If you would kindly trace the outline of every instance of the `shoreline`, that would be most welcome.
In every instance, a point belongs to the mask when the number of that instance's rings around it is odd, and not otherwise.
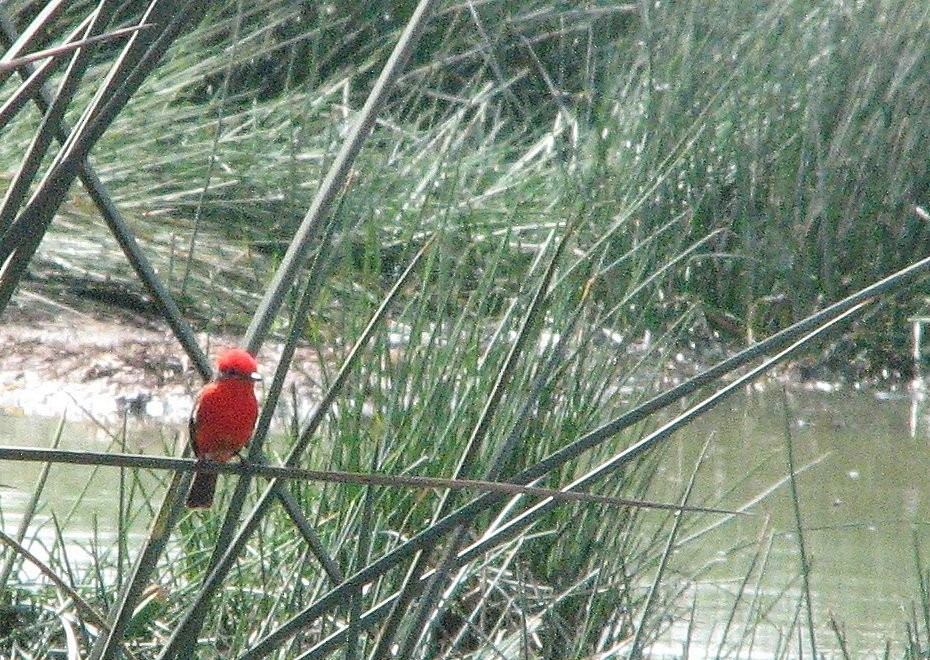
[[[195,393],[202,383],[188,356],[180,348],[169,328],[162,321],[130,311],[92,305],[86,311],[27,294],[35,304],[25,308],[21,301],[10,306],[0,327],[0,337],[6,348],[6,358],[0,370],[0,415],[57,417],[77,408],[84,416],[112,422],[127,413],[145,419],[167,423],[186,423]],[[883,379],[858,379],[832,370],[813,352],[777,369],[755,384],[764,388],[766,381],[797,390],[837,391],[843,389],[873,389],[903,396],[923,395],[921,390],[898,373]],[[718,345],[706,351],[695,348],[660,358],[663,364],[652,385],[661,388],[673,386],[723,358],[726,352]],[[285,388],[296,387],[299,400],[316,401],[319,397],[319,363],[316,351],[307,347],[298,348]],[[280,354],[280,344],[269,341],[256,357],[267,380]],[[221,348],[238,344],[234,336],[197,333],[211,357]]]
[[[145,419],[167,423],[183,423],[188,419],[195,394],[203,384],[188,357],[181,349],[167,325],[147,318],[122,315],[109,316],[84,312],[62,306],[55,312],[11,306],[4,323],[0,324],[0,339],[6,348],[4,362],[0,370],[0,415],[59,417],[69,411],[80,410],[85,418],[113,421],[127,413]],[[302,394],[316,399],[316,356],[310,348],[300,348],[286,388],[294,383]],[[233,336],[198,333],[211,358],[219,349],[238,344]],[[267,379],[281,349],[269,342],[257,357]]]

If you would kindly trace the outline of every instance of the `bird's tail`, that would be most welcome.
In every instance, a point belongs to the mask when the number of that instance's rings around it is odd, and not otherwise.
[[[186,504],[187,508],[208,508],[212,505],[218,476],[216,473],[196,472],[195,477],[193,481],[187,497]]]

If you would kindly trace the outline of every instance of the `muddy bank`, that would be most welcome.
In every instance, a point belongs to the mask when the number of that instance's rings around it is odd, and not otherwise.
[[[30,309],[11,309],[0,328],[5,358],[0,366],[0,410],[7,415],[59,416],[66,413],[69,419],[91,416],[100,420],[112,420],[126,413],[141,415],[172,423],[187,420],[194,395],[203,382],[166,325],[143,317],[133,318],[127,315],[112,317],[78,311],[72,308],[37,305]],[[302,396],[315,399],[314,358],[305,350],[298,352],[293,380]],[[209,347],[211,356],[221,348],[237,344],[235,336],[202,336],[200,345]],[[265,377],[269,378],[279,350],[272,346],[258,355]]]
[[[191,409],[194,394],[203,383],[166,325],[158,319],[131,311],[69,306],[28,294],[6,311],[0,329],[6,359],[0,365],[0,414],[57,417],[66,413],[71,420],[89,416],[102,421],[112,421],[127,413],[170,423],[185,422]],[[903,384],[900,373],[890,374],[879,383],[853,379],[833,367],[839,342],[812,351],[767,378],[791,388],[831,391],[845,387],[877,386],[899,392]],[[726,356],[727,352],[719,343],[703,350],[696,348],[658,358],[663,361],[657,380],[648,384],[662,389],[676,385]],[[319,399],[319,371],[316,353],[308,348],[298,349],[284,399],[289,403],[296,400],[304,413]],[[280,354],[280,346],[270,342],[258,356],[263,375],[269,379]],[[200,340],[212,355],[222,348],[236,344],[237,336],[201,335]],[[649,346],[625,346],[626,352],[645,352]],[[407,342],[397,338],[397,348]]]

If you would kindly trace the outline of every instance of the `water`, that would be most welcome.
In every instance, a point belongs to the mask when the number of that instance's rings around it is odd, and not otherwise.
[[[96,554],[115,553],[119,531],[116,519],[121,470],[110,468],[59,464],[52,466],[38,504],[37,511],[25,536],[24,545],[43,562],[48,562],[53,551],[58,561],[63,558],[60,549],[56,548],[58,537],[56,523],[65,542],[66,561],[80,569],[88,565]],[[15,538],[43,467],[43,463],[0,461],[0,514],[4,533]],[[158,504],[164,491],[160,483],[164,476],[145,471],[125,470],[124,487],[137,505],[137,510],[127,512],[129,533],[127,539],[130,546],[139,546],[147,530],[150,513],[138,506],[144,497],[152,498],[152,507]],[[0,445],[50,447],[58,431],[59,419],[0,414]],[[124,450],[110,434],[118,425],[108,424],[107,430],[89,422],[67,422],[64,428],[60,449],[100,451],[120,451]],[[172,430],[154,422],[133,420],[126,435],[136,442],[125,451],[163,454],[165,441],[173,441]],[[19,579],[28,582],[38,577],[40,570],[26,561]]]
[[[755,515],[730,520],[692,540],[686,539],[721,518],[709,515],[690,516],[672,564],[671,577],[687,585],[683,602],[696,602],[695,624],[690,633],[690,657],[713,657],[721,647],[731,657],[769,657],[785,648],[785,635],[792,631],[790,658],[799,655],[795,619],[805,632],[795,518],[787,482],[786,426],[790,431],[797,468],[804,539],[812,565],[811,590],[818,652],[834,655],[839,646],[829,624],[831,614],[843,626],[854,657],[881,654],[888,639],[895,657],[902,653],[903,630],[918,589],[914,557],[915,543],[930,566],[927,522],[930,518],[930,451],[930,418],[911,397],[848,389],[840,392],[790,391],[786,396],[779,385],[771,385],[763,391],[746,390],[670,438],[654,486],[653,500],[677,502],[707,438],[711,440],[692,503],[737,509],[776,486],[775,490],[748,509]],[[55,465],[43,498],[31,549],[44,559],[55,535],[50,515],[53,511],[63,524],[70,562],[89,561],[89,544],[105,545],[116,539],[114,516],[119,470]],[[0,464],[0,502],[4,532],[13,535],[42,465],[4,462]],[[57,420],[0,415],[0,444],[49,446]],[[62,447],[107,450],[113,439],[92,424],[68,424]],[[160,453],[162,443],[173,441],[175,429],[135,424],[128,437],[145,439],[148,446],[127,447],[128,451]],[[654,657],[678,657],[689,633],[687,621],[678,621],[650,651]],[[139,487],[150,488],[153,505],[162,492],[153,475],[144,473]],[[145,532],[148,514],[141,513],[130,546]],[[805,656],[810,654],[806,631],[801,640]],[[725,641],[724,630],[733,613]]]
[[[930,562],[927,522],[930,518],[928,420],[920,402],[906,396],[852,390],[839,392],[797,391],[786,393],[777,385],[760,391],[747,390],[674,436],[656,482],[657,498],[675,501],[688,479],[705,440],[711,441],[693,502],[737,508],[784,479],[788,473],[786,436],[791,438],[796,469],[807,467],[797,479],[804,544],[812,567],[810,584],[817,653],[836,654],[840,646],[830,624],[831,615],[841,625],[853,656],[881,654],[887,641],[900,655],[905,621],[911,620],[911,603],[919,600],[915,544],[925,562]],[[702,573],[687,592],[697,603],[696,623],[692,632],[691,657],[716,656],[728,619],[733,615],[723,650],[732,656],[766,657],[783,647],[795,616],[803,629],[802,650],[809,656],[808,625],[802,599],[800,558],[796,521],[788,483],[749,509],[756,515],[738,519],[678,548],[675,563]],[[675,624],[653,653],[679,655],[687,633],[687,622]],[[796,628],[787,653],[792,658],[800,653]],[[748,573],[747,587],[740,588]]]

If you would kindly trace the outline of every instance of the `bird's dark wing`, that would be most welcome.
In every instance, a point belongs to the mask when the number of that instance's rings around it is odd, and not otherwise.
[[[199,458],[200,454],[196,441],[197,419],[198,407],[196,404],[193,410],[192,410],[188,425],[189,433],[189,441],[195,455]]]

